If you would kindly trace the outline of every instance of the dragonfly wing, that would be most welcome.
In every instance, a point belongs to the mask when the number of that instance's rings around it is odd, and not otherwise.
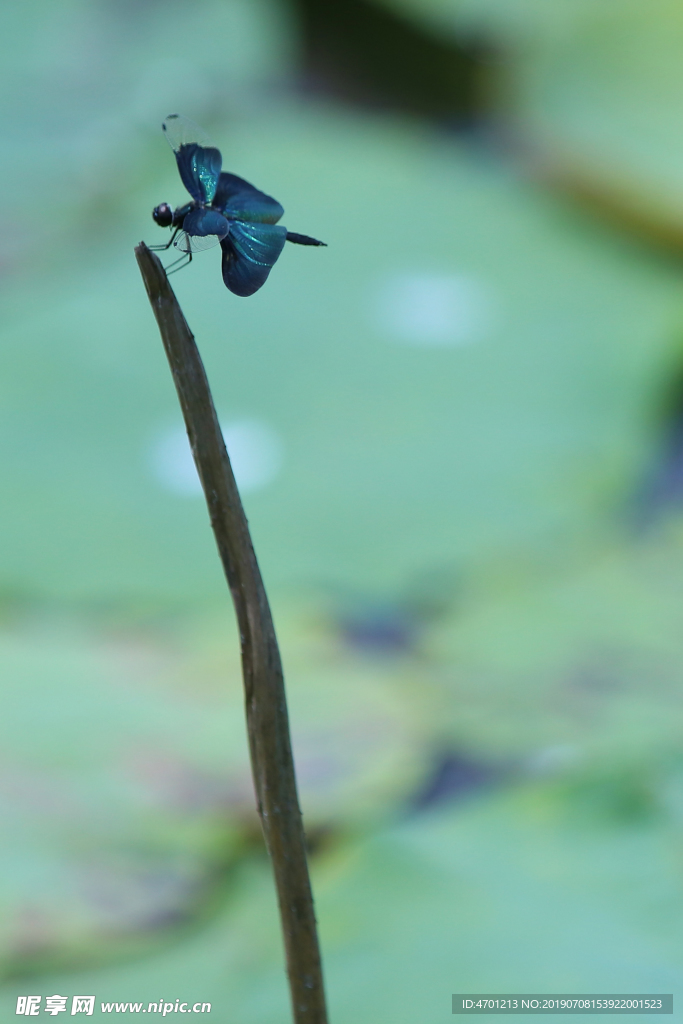
[[[212,247],[228,234],[229,228],[229,223],[218,211],[202,208],[194,208],[188,212],[183,221],[183,229],[175,243],[176,247],[185,252],[196,252]]]
[[[195,207],[186,214],[183,220],[182,227],[187,234],[200,236],[213,234],[223,237],[229,233],[230,225],[226,218],[216,210]]]
[[[189,119],[179,114],[170,114],[161,125],[167,139],[175,153],[183,146],[193,144],[206,148],[211,147],[211,143],[207,134],[196,124]]]
[[[181,230],[173,244],[177,248],[183,252],[199,252],[213,247],[221,241],[221,237],[217,235],[208,235],[202,236],[190,235]]]
[[[280,203],[272,197],[258,190],[248,182],[234,174],[221,172],[212,205],[231,219],[249,222],[274,224],[282,217],[284,210]]]
[[[222,254],[222,272],[225,285],[234,294],[245,297],[254,294],[265,282],[272,267],[277,260],[284,246],[286,238],[286,231],[284,227],[267,223],[256,224],[231,221],[229,234],[221,242]]]
[[[161,126],[175,154],[181,179],[187,190],[196,202],[210,204],[214,199],[222,165],[222,158],[219,150],[209,144],[208,138],[201,128],[180,115],[174,114],[168,116]]]
[[[181,179],[188,192],[196,202],[210,204],[214,197],[222,163],[220,151],[214,148],[205,148],[192,144],[181,147],[176,153],[176,158]]]

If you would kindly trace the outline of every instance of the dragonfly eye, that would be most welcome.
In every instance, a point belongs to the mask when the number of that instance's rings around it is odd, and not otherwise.
[[[173,212],[168,203],[163,203],[153,209],[153,219],[160,227],[170,227],[173,221]]]

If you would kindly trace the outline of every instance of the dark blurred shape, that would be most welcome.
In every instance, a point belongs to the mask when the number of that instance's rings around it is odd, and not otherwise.
[[[352,103],[424,116],[446,123],[452,127],[467,129],[475,127],[485,114],[489,65],[493,54],[490,46],[473,40],[440,39],[419,24],[366,0],[292,0],[300,24],[303,48],[303,85],[308,90],[330,95]]]
[[[446,752],[438,757],[431,777],[423,789],[413,800],[411,810],[421,811],[441,803],[463,798],[483,788],[491,785],[499,778],[501,773],[498,767],[476,760],[459,752]]]
[[[306,847],[309,857],[314,857],[325,852],[333,846],[337,836],[337,831],[331,826],[325,824],[306,830]]]
[[[455,566],[428,567],[414,574],[394,599],[372,599],[366,595],[348,594],[334,616],[345,644],[364,653],[384,655],[416,653],[424,628],[452,609],[459,598],[462,587],[461,574]]]
[[[384,608],[375,608],[348,614],[342,618],[341,629],[345,642],[350,646],[366,653],[385,654],[395,654],[409,652],[414,646],[418,629],[418,623],[400,609]]]
[[[637,491],[635,499],[635,514],[636,528],[646,531],[668,513],[683,512],[683,367],[672,375],[660,407],[658,429],[660,440],[656,448],[642,484]]]

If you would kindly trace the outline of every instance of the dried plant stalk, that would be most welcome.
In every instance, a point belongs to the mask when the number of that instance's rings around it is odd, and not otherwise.
[[[203,364],[195,342],[159,259],[142,243],[134,250],[160,332],[181,406],[197,469],[201,480],[218,549],[234,603],[240,633],[248,735],[258,809],[275,876],[295,1024],[326,1024],[327,1019],[321,963],[301,814],[298,801],[282,667],[271,612]]]

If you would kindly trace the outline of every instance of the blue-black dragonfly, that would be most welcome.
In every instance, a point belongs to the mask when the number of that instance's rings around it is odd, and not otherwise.
[[[251,296],[264,284],[286,241],[309,246],[322,246],[327,244],[307,235],[291,232],[277,223],[285,212],[279,202],[236,175],[222,171],[221,152],[211,145],[205,133],[194,123],[177,114],[172,114],[162,123],[163,130],[175,154],[181,179],[193,200],[173,210],[166,202],[153,209],[153,219],[159,226],[172,228],[172,236],[167,245],[150,247],[163,252],[173,245],[184,254],[170,266],[176,269],[191,262],[193,253],[221,244],[222,252],[222,271],[224,283],[230,291],[239,296]]]

